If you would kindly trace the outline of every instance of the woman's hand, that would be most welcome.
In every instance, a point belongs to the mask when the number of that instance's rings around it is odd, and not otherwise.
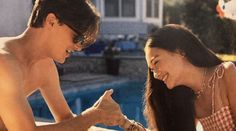
[[[125,118],[120,126],[121,127],[125,129],[125,131],[146,131],[146,130],[143,126],[143,125],[139,123],[132,120],[129,120],[125,115]]]

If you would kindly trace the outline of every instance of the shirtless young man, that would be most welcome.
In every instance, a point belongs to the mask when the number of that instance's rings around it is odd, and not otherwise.
[[[105,92],[103,96],[90,108],[83,112],[78,116],[74,116],[67,104],[60,88],[58,73],[54,61],[61,63],[65,62],[65,58],[69,56],[72,51],[79,51],[93,43],[98,33],[99,27],[99,22],[100,18],[93,5],[87,0],[36,0],[29,22],[28,28],[20,35],[16,37],[6,37],[0,38],[0,121],[0,130],[17,131],[82,131],[86,130],[91,126],[100,123],[110,126],[115,125],[119,125],[123,127],[129,127],[130,123],[122,114],[119,106],[111,97],[112,91],[110,90]],[[50,125],[38,126],[35,123],[32,111],[26,98],[36,90],[40,90],[40,91],[55,119],[56,123]]]

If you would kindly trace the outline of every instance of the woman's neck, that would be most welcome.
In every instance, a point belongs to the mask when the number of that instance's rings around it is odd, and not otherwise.
[[[185,85],[189,87],[196,93],[200,91],[200,93],[204,91],[208,84],[208,82],[214,71],[215,67],[209,67],[211,68],[205,67],[200,67],[192,66],[194,67],[187,68],[186,73],[185,71],[186,77],[184,78],[186,78],[184,86]]]
[[[203,83],[205,78],[204,73],[206,70],[206,68],[201,68],[193,66],[191,69],[191,67],[189,68],[185,68],[187,69],[185,73],[186,74],[184,86],[185,85],[189,87],[194,91],[196,92],[197,91],[203,88],[204,83]]]

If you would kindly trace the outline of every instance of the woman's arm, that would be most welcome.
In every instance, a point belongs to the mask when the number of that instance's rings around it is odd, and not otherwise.
[[[126,130],[124,131],[135,131],[133,130],[138,131],[145,131],[148,129],[144,129],[146,128],[140,123],[133,120],[129,120],[125,115],[125,119],[123,119],[122,124],[119,126],[122,127],[124,129]]]
[[[236,80],[236,70],[235,66],[232,62],[228,62],[226,63],[225,64],[225,73],[223,79],[224,77],[225,86],[226,84],[227,97],[229,102],[230,108],[231,109],[234,121],[236,121],[236,82],[235,84]]]
[[[199,120],[197,119],[195,119],[196,125],[196,130],[199,131],[203,131],[203,128]]]

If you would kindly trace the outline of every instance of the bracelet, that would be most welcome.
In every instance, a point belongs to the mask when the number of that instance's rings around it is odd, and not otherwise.
[[[127,131],[138,131],[137,126],[139,126],[143,128],[145,131],[145,127],[140,123],[133,120],[131,120],[131,124],[132,123],[129,127]]]
[[[125,115],[124,117],[126,121],[123,125],[124,125],[123,128],[125,128],[125,131],[138,131],[138,126],[142,127],[145,131],[145,127],[140,123],[133,120],[129,120]]]
[[[134,131],[135,127],[135,121],[133,120],[131,120],[131,122],[130,126],[129,126],[127,131]]]
[[[129,127],[132,123],[131,122],[127,117],[128,116],[123,115],[124,117],[124,121],[120,126],[121,128],[128,129]]]

